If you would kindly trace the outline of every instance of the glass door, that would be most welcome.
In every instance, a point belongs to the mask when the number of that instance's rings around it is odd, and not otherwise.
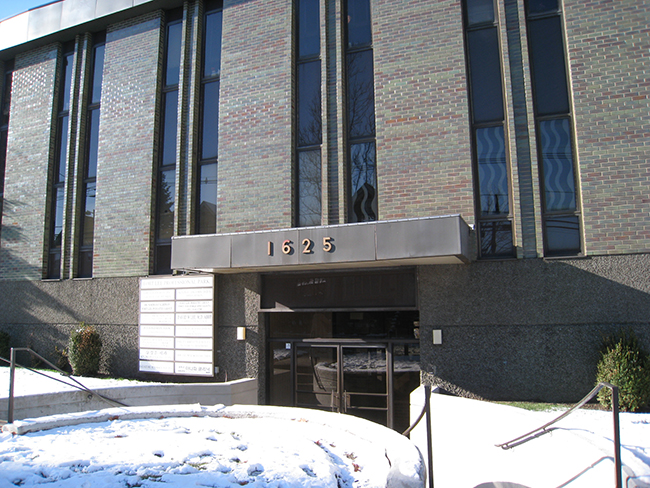
[[[342,386],[341,411],[385,425],[389,425],[388,418],[389,407],[388,382],[388,364],[387,349],[385,345],[367,346],[355,346],[351,347],[343,345],[340,349],[343,367],[342,376]]]
[[[338,346],[295,345],[295,403],[296,407],[314,408],[340,412],[340,391]]]

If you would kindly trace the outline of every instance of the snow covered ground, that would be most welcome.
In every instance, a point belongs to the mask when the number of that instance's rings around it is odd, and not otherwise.
[[[384,452],[378,445],[337,429],[316,428],[308,421],[282,422],[271,419],[237,419],[166,415],[162,418],[129,419],[117,414],[113,420],[60,427],[23,435],[0,434],[0,488],[20,486],[85,487],[179,487],[183,486],[279,488],[307,487],[342,488],[384,486],[388,465]],[[561,421],[553,432],[508,451],[495,447],[496,443],[508,441],[558,416],[560,412],[532,412],[492,403],[435,395],[432,401],[435,488],[473,488],[487,482],[510,482],[534,488],[555,487],[614,487],[611,412],[581,410]],[[650,414],[622,413],[621,418],[622,457],[625,468],[624,487],[650,485]],[[63,385],[24,371],[18,371],[16,395],[63,389]],[[0,397],[8,395],[8,368],[0,368]],[[82,378],[87,387],[105,386],[107,382],[123,385],[121,381]],[[196,408],[203,410],[220,408],[193,406],[178,409]],[[415,438],[423,453],[426,444]]]

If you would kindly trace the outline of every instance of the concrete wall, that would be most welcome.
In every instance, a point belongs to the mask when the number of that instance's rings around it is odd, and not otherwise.
[[[18,396],[14,400],[14,420],[47,416],[51,415],[98,410],[118,406],[104,401],[99,396],[118,402],[128,407],[162,405],[187,405],[196,403],[209,406],[214,405],[257,404],[257,379],[243,379],[226,383],[202,384],[162,384],[118,386],[93,390],[97,395],[84,391],[78,391]],[[0,418],[7,418],[8,398],[0,398]]]

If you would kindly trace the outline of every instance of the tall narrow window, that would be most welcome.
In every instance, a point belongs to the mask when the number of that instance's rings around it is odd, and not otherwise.
[[[319,0],[298,0],[296,9],[297,23],[297,114],[296,160],[297,164],[296,185],[296,222],[298,227],[321,225],[321,154],[322,132],[321,101],[320,21]]]
[[[99,34],[94,36],[93,42],[90,88],[90,97],[88,103],[86,117],[86,147],[82,186],[82,202],[81,229],[78,270],[78,277],[92,277],[94,229],[96,186],[99,134],[100,111],[105,48],[105,34]]]
[[[580,222],[574,168],[572,118],[566,69],[566,49],[564,44],[562,14],[559,0],[529,0],[526,5],[529,51],[532,76],[537,135],[540,178],[541,185],[545,255],[568,255],[577,254],[581,251]]]
[[[5,169],[8,135],[8,130],[10,111],[13,71],[13,61],[5,63],[4,77],[2,87],[0,94],[0,233],[1,231],[3,209]]]
[[[504,108],[501,61],[497,19],[495,12],[494,0],[464,0],[465,36],[469,85],[472,133],[473,138],[477,209],[477,224],[480,241],[480,253],[482,257],[500,257],[513,256],[514,250],[512,239],[512,223],[510,213],[509,182],[509,173],[506,155],[504,120]]]
[[[214,1],[207,4],[204,22],[204,40],[201,79],[201,119],[198,172],[199,181],[198,192],[196,230],[198,234],[210,234],[216,232],[217,196],[218,139],[219,105],[221,54],[222,22],[222,1]]]
[[[179,89],[182,36],[182,9],[177,9],[168,13],[166,27],[164,76],[162,94],[161,138],[159,151],[157,195],[156,236],[154,267],[156,274],[171,274],[171,238],[174,234],[174,218],[176,183],[177,132],[178,124],[177,120],[179,96]]]
[[[378,214],[375,127],[374,78],[370,4],[369,0],[347,0],[345,29],[346,41],[347,121],[347,140],[349,168],[349,186],[348,217],[350,222],[377,221]]]
[[[61,254],[64,219],[65,185],[67,176],[68,156],[68,138],[70,103],[74,55],[74,43],[69,43],[64,46],[60,74],[60,87],[56,131],[56,151],[54,157],[54,164],[51,194],[52,199],[49,222],[49,252],[47,277],[51,279],[59,279],[61,275]]]

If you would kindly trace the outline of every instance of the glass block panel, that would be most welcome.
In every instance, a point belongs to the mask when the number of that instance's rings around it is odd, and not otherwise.
[[[358,222],[375,221],[378,217],[377,186],[375,142],[367,142],[363,143],[351,144],[350,151],[350,188],[351,192],[350,211],[350,222]]]
[[[580,228],[578,216],[573,215],[571,216],[557,216],[549,217],[545,219],[545,233],[547,249],[546,250],[548,255],[573,254],[580,252]]]
[[[199,234],[212,234],[216,233],[217,190],[217,163],[201,165],[200,170],[200,181],[198,215]]]
[[[576,210],[575,184],[569,118],[560,119],[540,121],[539,126],[543,172],[545,212],[553,211]]]
[[[504,130],[502,125],[497,127],[481,128],[476,130],[476,142],[478,167],[481,215],[501,215],[509,213],[508,171],[506,159]]]
[[[481,253],[481,257],[509,257],[514,256],[514,247],[512,241],[512,224],[508,221],[493,221],[489,222],[479,222]]]
[[[298,153],[298,226],[300,227],[321,225],[321,153],[319,149],[312,151],[304,151]]]

